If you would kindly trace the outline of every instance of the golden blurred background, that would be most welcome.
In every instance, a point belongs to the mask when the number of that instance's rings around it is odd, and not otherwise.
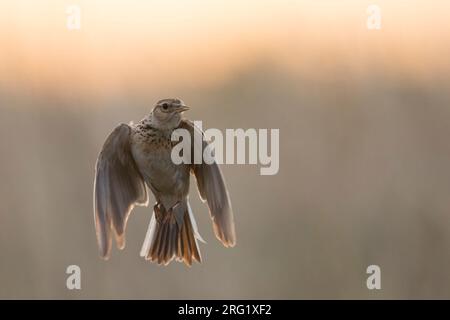
[[[223,1],[129,0],[19,1],[0,1],[0,208],[0,298],[88,298],[162,299],[269,298],[279,299],[320,298],[450,298],[450,143],[450,2],[446,1],[282,0]],[[214,237],[206,208],[199,200],[193,183],[191,198],[201,233],[208,243],[200,246],[205,263],[188,268],[177,263],[161,268],[138,257],[152,208],[136,208],[128,223],[126,250],[114,252],[108,263],[98,257],[92,211],[92,189],[95,160],[107,134],[120,122],[137,121],[147,114],[158,99],[177,96],[193,107],[187,115],[191,120],[203,120],[204,128],[280,128],[280,170],[277,176],[260,176],[256,165],[223,165],[236,216],[238,243],[234,249],[224,249]],[[373,263],[382,267],[382,290],[369,291],[366,286],[366,268]],[[82,290],[69,291],[66,287],[66,266],[78,264],[82,271]],[[381,30],[367,30],[368,6],[374,3],[381,7]],[[81,30],[67,29],[67,6],[78,5],[81,10]]]

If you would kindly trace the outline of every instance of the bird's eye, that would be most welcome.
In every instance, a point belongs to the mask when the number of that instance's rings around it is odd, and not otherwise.
[[[166,110],[168,109],[168,104],[166,103],[165,102],[162,106],[163,109]]]

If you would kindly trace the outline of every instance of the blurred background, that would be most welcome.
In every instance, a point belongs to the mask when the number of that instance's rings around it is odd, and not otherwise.
[[[297,299],[310,298],[367,299],[450,298],[450,59],[450,4],[444,0],[419,1],[309,0],[217,1],[195,0],[109,1],[103,0],[41,1],[1,1],[0,6],[0,285],[0,298],[58,298],[191,299],[240,298]],[[189,268],[174,262],[162,268],[138,257],[151,214],[151,208],[136,207],[128,222],[126,250],[115,250],[107,263],[98,257],[92,210],[92,190],[96,157],[107,135],[120,122],[137,121],[149,113],[155,101],[168,97],[179,97],[194,108],[186,115],[193,120],[203,120],[203,128],[280,128],[280,170],[277,176],[260,176],[258,165],[222,165],[235,211],[238,245],[227,250],[215,239],[206,206],[200,203],[193,183],[191,199],[201,234],[208,243],[200,245],[204,262]],[[66,290],[66,266],[73,264],[81,266],[81,290]],[[372,264],[380,265],[382,289],[370,291],[366,286],[366,267]],[[381,30],[367,29],[367,7],[374,2],[381,8]],[[81,30],[68,30],[66,8],[73,3],[81,9]]]

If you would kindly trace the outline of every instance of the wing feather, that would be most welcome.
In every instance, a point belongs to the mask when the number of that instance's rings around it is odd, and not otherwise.
[[[125,124],[119,124],[108,137],[105,142],[97,160],[94,187],[94,213],[97,238],[101,256],[107,259],[110,255],[112,238],[112,233],[115,234],[117,245],[121,250],[125,245],[125,240],[124,236],[128,217],[134,205],[146,205],[148,201],[148,196],[145,183],[139,171],[131,153],[130,140],[131,128]]]
[[[212,218],[214,231],[217,238],[227,247],[233,247],[236,242],[235,228],[234,221],[234,217],[230,199],[223,175],[217,163],[208,164],[202,161],[202,164],[192,164],[192,171],[196,178],[199,194],[203,201],[207,201],[211,218]],[[193,123],[187,120],[182,120],[180,127],[188,130],[191,134],[192,148],[194,148],[194,134],[204,134]],[[209,143],[203,140],[202,145],[202,152]],[[194,150],[190,153],[194,156]]]

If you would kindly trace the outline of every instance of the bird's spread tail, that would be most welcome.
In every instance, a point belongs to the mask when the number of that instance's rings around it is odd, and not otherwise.
[[[174,213],[170,210],[169,212],[165,210],[163,206],[160,206],[159,212],[155,212],[157,208],[153,213],[144,243],[141,250],[141,256],[148,260],[161,264],[166,265],[174,258],[178,261],[183,262],[190,267],[194,260],[201,263],[201,257],[197,240],[204,241],[198,233],[196,223],[189,204],[187,204],[183,217],[182,223],[177,222]]]

